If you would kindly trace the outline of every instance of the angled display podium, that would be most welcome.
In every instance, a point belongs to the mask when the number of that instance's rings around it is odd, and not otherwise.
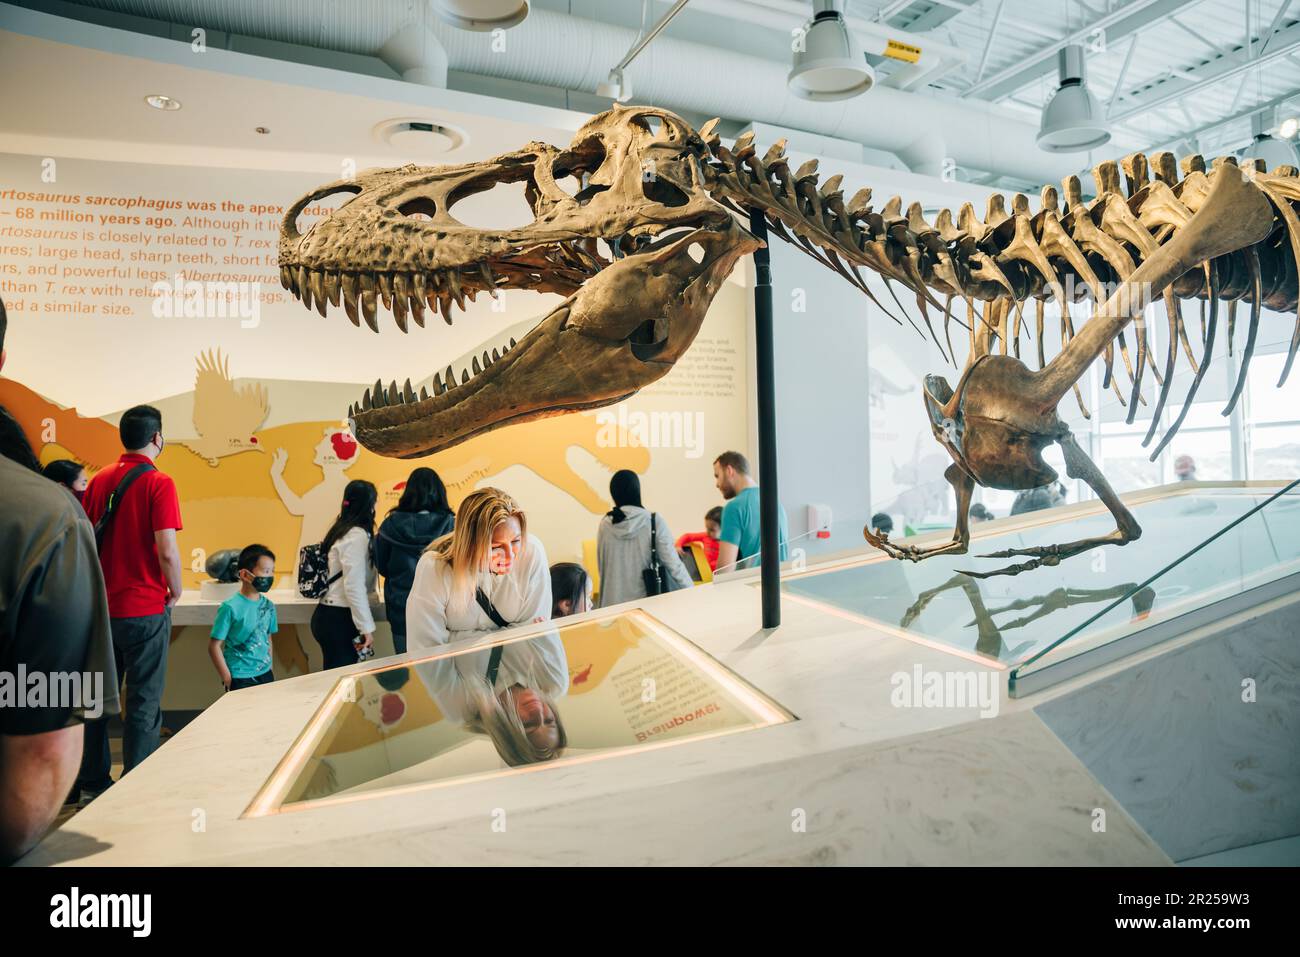
[[[1295,584],[1300,547],[1300,494],[1278,483],[1231,486],[1199,483],[1124,495],[1146,530],[1139,541],[1019,575],[967,580],[960,569],[993,569],[1007,560],[977,558],[982,552],[1066,540],[1107,528],[1094,502],[977,525],[971,556],[899,564],[866,547],[783,570],[783,624],[763,629],[753,570],[722,576],[713,583],[448,646],[441,654],[408,653],[226,694],[29,854],[23,865],[330,864],[859,864],[1170,865],[1284,843],[1300,832],[1300,687],[1300,591]],[[491,696],[474,683],[490,668],[494,643],[512,694]]]

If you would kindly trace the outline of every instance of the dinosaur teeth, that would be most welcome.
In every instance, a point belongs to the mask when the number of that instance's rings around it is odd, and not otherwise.
[[[420,401],[422,402],[430,398],[428,391],[426,387],[422,386],[419,395]]]
[[[373,407],[371,393],[369,388],[367,388],[364,393],[361,405],[361,411],[370,411]]]
[[[439,373],[435,373],[433,380],[433,396],[440,396],[446,389],[446,388]]]
[[[336,307],[340,305],[340,279],[338,274],[334,273],[327,273],[325,277],[325,291],[329,302]]]
[[[284,289],[288,291],[293,291],[293,284],[289,268],[285,266],[281,266],[279,271],[281,284]]]
[[[366,323],[373,332],[378,333],[379,329],[376,317],[376,300],[374,291],[362,293],[360,300],[362,315]]]
[[[468,370],[462,370],[460,384],[463,385],[469,382],[469,374]]]
[[[415,396],[410,379],[408,378],[405,382],[403,387],[402,396],[404,402],[412,402],[415,400]]]
[[[316,309],[322,317],[326,316],[327,310],[327,299],[325,287],[324,274],[319,271],[313,271],[311,275],[311,283],[312,295]]]
[[[495,362],[500,359],[500,354],[497,348],[494,347],[492,351],[492,361]]]
[[[485,350],[482,354],[483,366],[485,370],[491,363],[491,360],[487,351]]]
[[[480,365],[478,356],[474,356],[472,359],[472,366],[473,374],[475,375],[479,374],[482,370]]]

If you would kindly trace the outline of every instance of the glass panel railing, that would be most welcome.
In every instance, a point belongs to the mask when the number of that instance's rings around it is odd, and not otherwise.
[[[1221,525],[1204,521],[1189,520],[1178,541],[1182,551],[1125,592],[1017,664],[1010,676],[1012,691],[1033,676],[1168,621],[1300,573],[1300,479],[1270,494],[1239,495],[1239,499],[1252,505],[1233,520]]]
[[[789,598],[975,659],[1010,667],[1026,664],[1068,638],[1071,643],[1113,628],[1132,631],[1189,605],[1211,601],[1226,588],[1240,590],[1262,576],[1281,576],[1300,556],[1300,498],[1293,485],[1279,493],[1277,487],[1239,486],[1217,487],[1193,483],[1124,496],[1144,532],[1140,539],[1124,547],[1110,546],[1019,574],[977,578],[963,571],[986,573],[1026,559],[979,557],[990,552],[1068,542],[1112,531],[1115,521],[1099,503],[1042,511],[998,522],[992,529],[975,524],[969,555],[932,557],[916,564],[874,554],[783,574],[783,593]],[[1235,530],[1212,552],[1189,558],[1189,550],[1226,529]],[[1176,564],[1183,571],[1153,583],[1153,577]],[[1257,517],[1263,503],[1273,498],[1267,519]]]

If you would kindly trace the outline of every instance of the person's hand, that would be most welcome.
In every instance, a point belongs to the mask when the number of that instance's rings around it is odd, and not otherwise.
[[[176,605],[179,600],[180,596],[179,594],[169,592],[165,605],[166,609],[170,610]]]
[[[358,651],[364,650],[372,647],[374,642],[374,638],[372,633],[368,633],[361,635],[362,641],[358,647]]]
[[[229,692],[231,689],[232,680],[233,680],[231,676],[227,675],[222,680],[223,687],[226,692]]]
[[[271,474],[277,476],[282,474],[287,463],[288,454],[286,450],[282,448],[277,448],[274,452],[270,468]]]
[[[534,618],[532,623],[542,623],[548,620],[540,616]]]

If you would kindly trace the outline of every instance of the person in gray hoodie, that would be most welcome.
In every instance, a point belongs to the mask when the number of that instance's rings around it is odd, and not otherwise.
[[[399,501],[381,524],[375,539],[375,566],[384,579],[384,599],[396,653],[403,654],[406,650],[406,605],[421,554],[432,541],[453,531],[454,515],[449,506],[444,485],[435,471],[425,466],[413,470],[408,478]]]
[[[642,507],[639,477],[631,470],[620,470],[611,478],[610,491],[615,507],[602,518],[597,535],[597,559],[600,584],[599,607],[606,607],[647,596],[642,572],[650,566],[652,513]],[[668,591],[691,587],[693,583],[675,548],[673,535],[662,515],[654,513],[654,546],[668,579]]]

